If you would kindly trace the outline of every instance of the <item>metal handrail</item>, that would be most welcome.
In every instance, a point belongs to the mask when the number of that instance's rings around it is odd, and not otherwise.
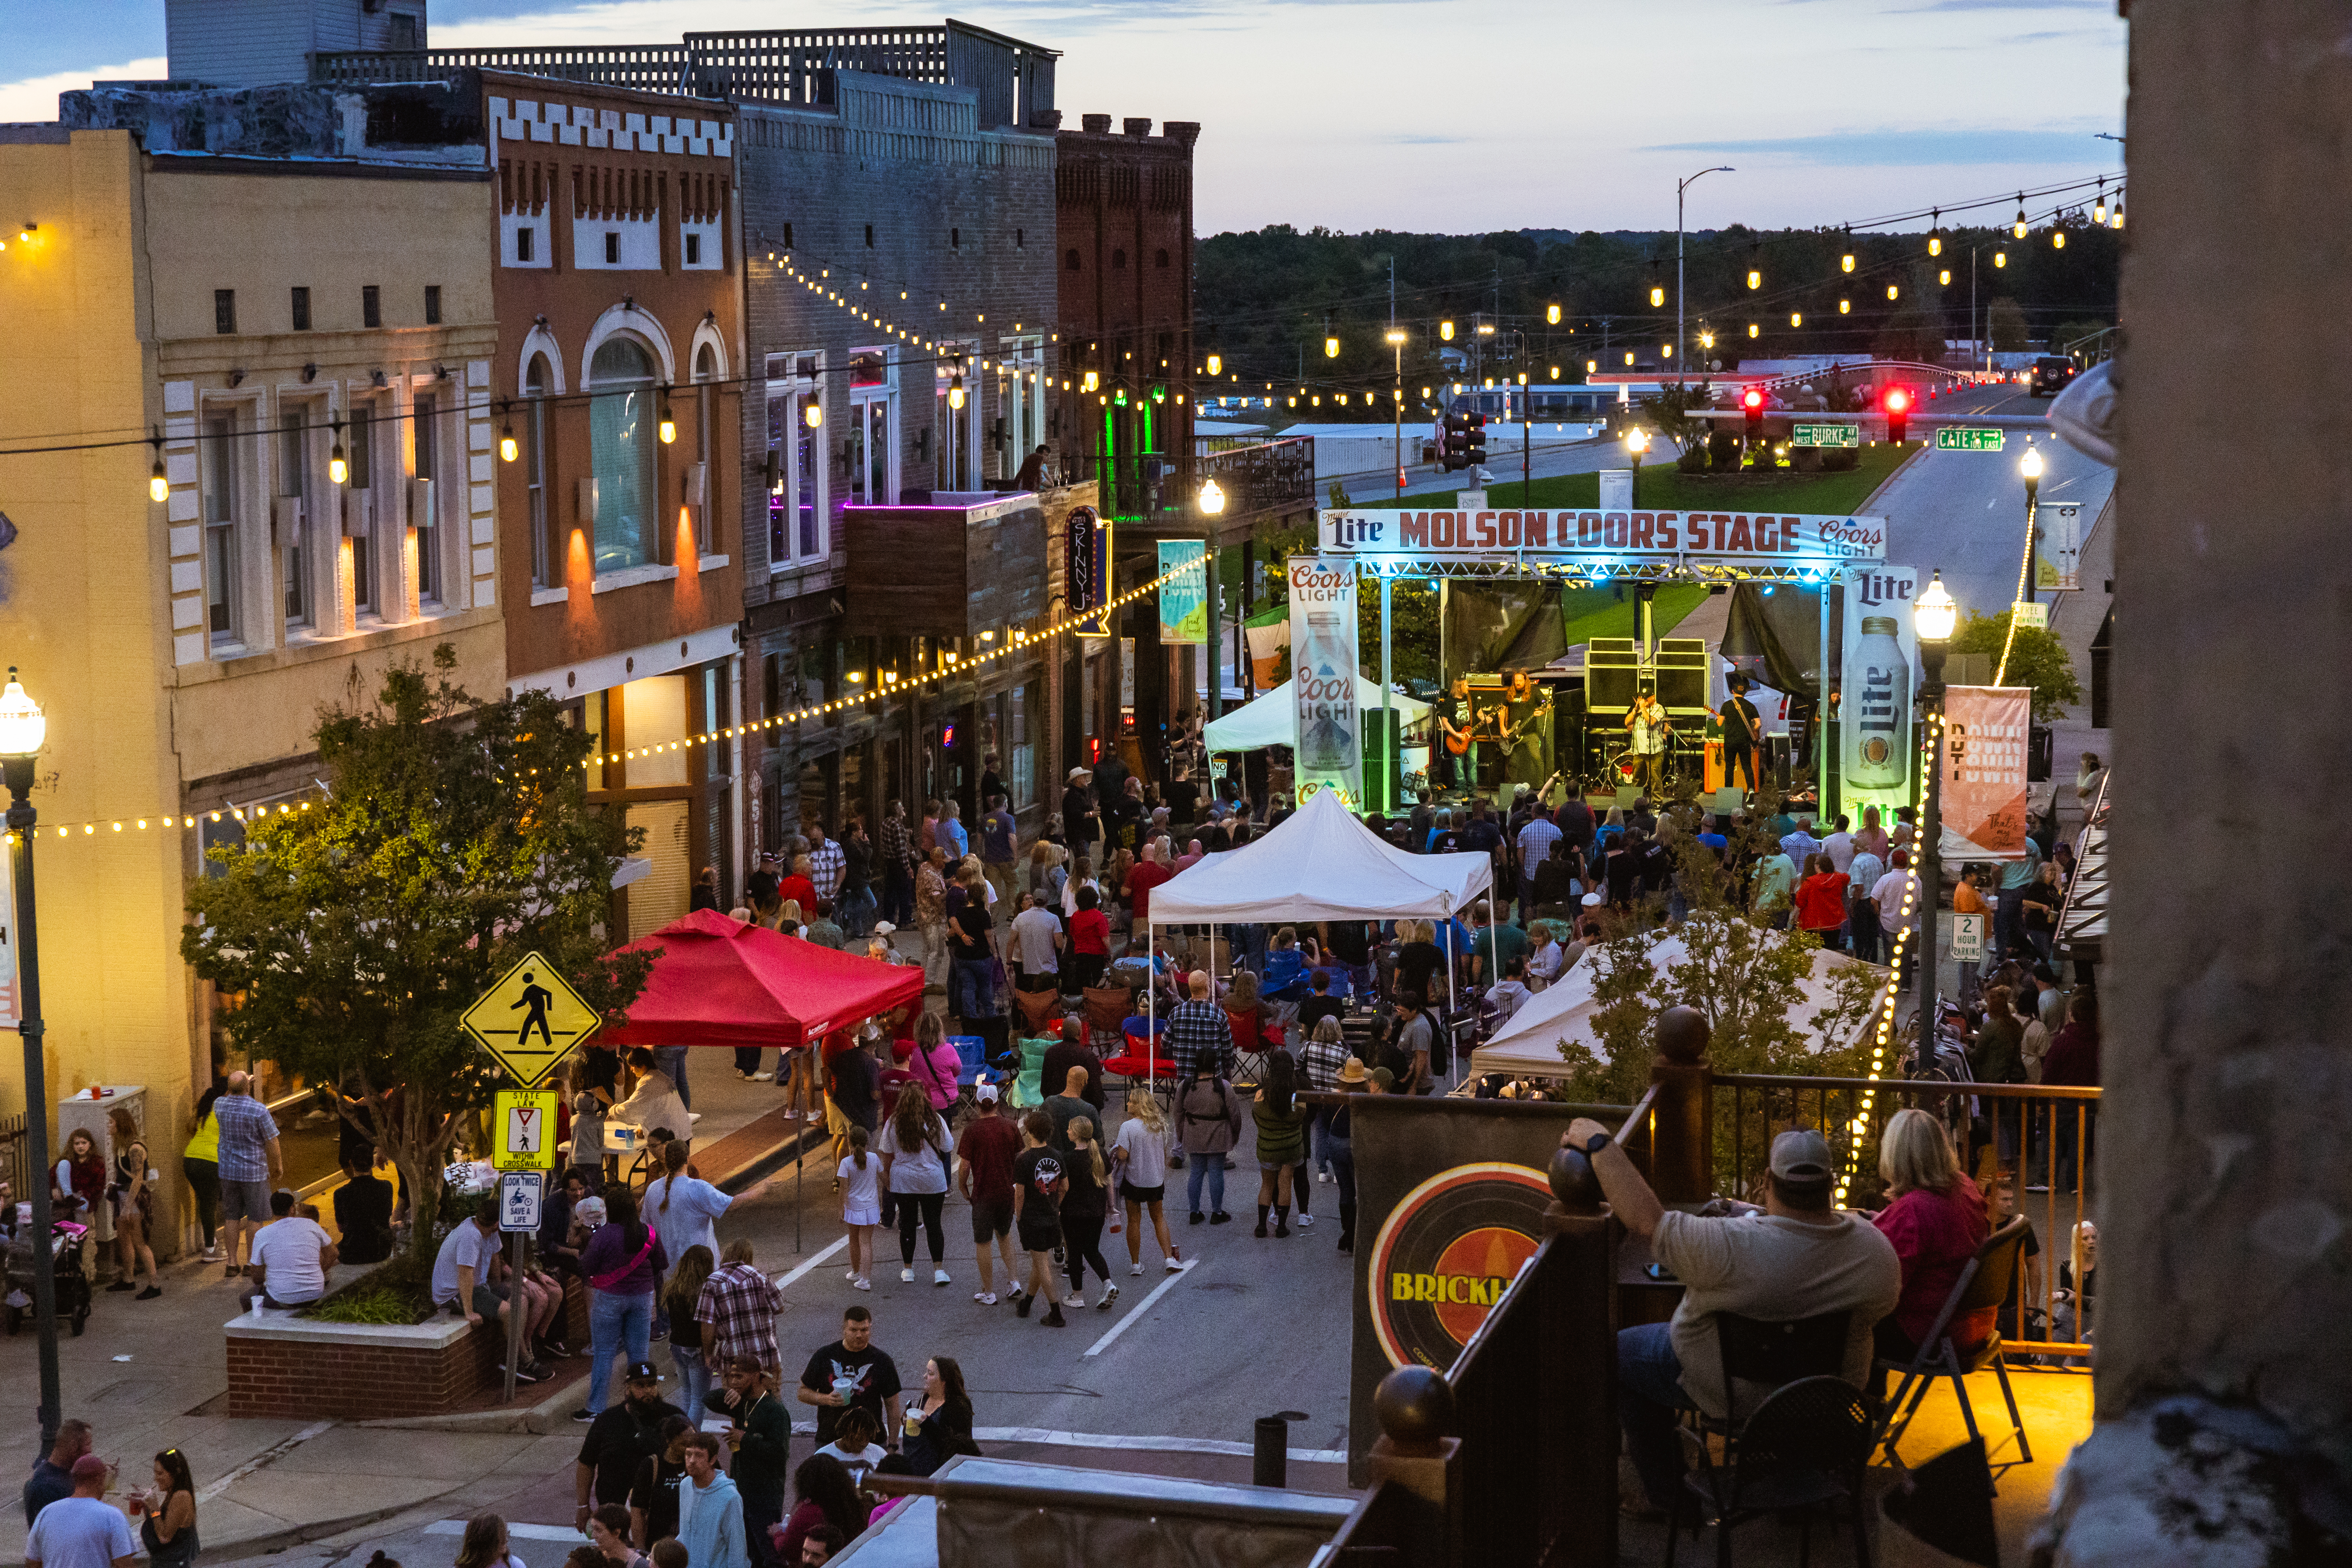
[[[1848,1089],[1879,1092],[1948,1092],[1995,1098],[2062,1099],[2096,1101],[2104,1095],[2102,1088],[2064,1085],[1956,1083],[1946,1080],[1897,1078],[1867,1079],[1835,1077],[1717,1074],[1710,1080],[1718,1087],[1779,1089]]]

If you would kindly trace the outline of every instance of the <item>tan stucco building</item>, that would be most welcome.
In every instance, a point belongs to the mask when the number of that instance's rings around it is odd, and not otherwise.
[[[218,151],[224,136],[255,138],[202,94],[69,93],[61,125],[0,127],[0,202],[25,225],[0,252],[0,425],[10,447],[60,449],[0,456],[0,507],[14,532],[0,552],[0,662],[14,664],[50,720],[35,795],[48,1086],[59,1097],[95,1082],[145,1085],[150,1146],[171,1167],[213,1063],[212,999],[177,958],[186,883],[250,811],[296,809],[317,787],[310,738],[321,707],[373,695],[390,664],[454,648],[458,683],[488,696],[507,679],[494,511],[492,209],[478,147],[371,147],[365,113],[325,128],[331,144],[299,161]],[[26,1109],[15,1036],[0,1036],[0,1111]],[[158,1240],[177,1248],[180,1225],[159,1224]],[[163,499],[151,500],[151,468],[161,463]]]

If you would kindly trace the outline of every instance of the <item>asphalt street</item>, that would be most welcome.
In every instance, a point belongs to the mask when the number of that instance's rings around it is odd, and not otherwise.
[[[2042,502],[2080,501],[2082,528],[2086,533],[2113,487],[2114,470],[2075,451],[2051,434],[2009,429],[2000,452],[1926,451],[1902,468],[1878,494],[1871,509],[1888,517],[1888,561],[1941,571],[1948,590],[1967,612],[1996,614],[2014,601],[2024,539],[2025,491],[2018,466],[2030,433],[2047,467],[2039,490]],[[1921,413],[2045,416],[2050,400],[2032,398],[2022,386],[2006,385],[1988,388],[1970,387],[1921,406]]]

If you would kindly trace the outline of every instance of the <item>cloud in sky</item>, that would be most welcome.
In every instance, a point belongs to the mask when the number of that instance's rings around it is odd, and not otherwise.
[[[167,66],[164,57],[154,57],[62,71],[0,83],[0,121],[54,121],[58,117],[58,100],[60,92],[88,89],[93,80],[149,79],[162,78]]]
[[[1652,10],[1538,0],[916,0],[870,20],[914,24],[947,15],[1059,49],[1055,100],[1070,124],[1087,111],[1201,122],[1194,216],[1202,233],[1276,224],[1470,233],[1515,228],[1655,228],[1673,225],[1675,182],[1694,161],[1740,163],[1740,174],[1708,181],[1693,220],[1810,226],[2115,168],[2118,152],[2088,134],[2121,121],[2125,30],[2109,0],[1680,0],[1670,22]],[[869,21],[830,0],[432,0],[431,42],[443,47],[662,42],[689,31],[831,28]],[[0,86],[0,113],[47,120],[58,90],[101,76],[160,74],[162,62],[106,63],[161,47],[163,0],[19,0],[9,18],[5,64],[26,79]],[[1971,120],[1940,128],[1917,126],[1923,102]],[[2027,26],[2066,30],[2029,45],[2009,36]]]
[[[2112,144],[2099,142],[2089,130],[1914,129],[1890,128],[1769,138],[1732,139],[1658,144],[1642,151],[1753,156],[1819,167],[2002,166],[2080,163],[2105,165],[2117,158]]]

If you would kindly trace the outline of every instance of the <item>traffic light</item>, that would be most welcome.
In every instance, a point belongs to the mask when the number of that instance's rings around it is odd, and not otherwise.
[[[1486,436],[1485,428],[1487,422],[1484,414],[1471,414],[1465,416],[1467,421],[1466,437],[1462,448],[1461,467],[1475,468],[1483,464],[1487,457]]]
[[[1763,416],[1766,400],[1765,395],[1760,388],[1750,386],[1743,392],[1741,402],[1744,412],[1746,435],[1750,441],[1759,440],[1762,437]]]
[[[1439,420],[1436,446],[1436,467],[1443,471],[1453,471],[1460,466],[1460,455],[1466,442],[1467,416],[1457,413],[1447,413]]]
[[[1906,387],[1897,385],[1887,388],[1883,397],[1882,405],[1887,420],[1888,437],[1891,443],[1900,445],[1907,439],[1907,419],[1914,401],[1912,394]]]

